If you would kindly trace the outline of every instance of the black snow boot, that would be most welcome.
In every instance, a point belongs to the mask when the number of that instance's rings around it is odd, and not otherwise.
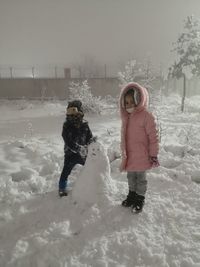
[[[135,202],[136,192],[132,191],[129,190],[129,192],[126,199],[122,201],[122,206],[126,207],[130,207],[135,205]]]
[[[139,213],[140,212],[141,212],[145,203],[145,197],[141,195],[136,194],[135,199],[135,205],[133,207],[133,212]]]
[[[68,194],[66,190],[65,189],[63,190],[61,189],[60,188],[58,193],[60,197],[67,196]]]

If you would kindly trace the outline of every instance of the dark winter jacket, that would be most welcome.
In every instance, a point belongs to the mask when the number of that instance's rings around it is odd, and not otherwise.
[[[63,125],[62,136],[65,143],[64,149],[65,153],[69,154],[72,153],[77,153],[81,155],[81,148],[88,145],[92,140],[93,136],[88,124],[86,121],[81,122],[80,127],[77,128],[66,119],[66,120]]]

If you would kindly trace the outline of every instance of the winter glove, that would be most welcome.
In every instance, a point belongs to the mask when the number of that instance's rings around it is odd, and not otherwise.
[[[89,144],[95,142],[93,143],[97,142],[97,136],[94,136],[90,139]]]
[[[87,146],[81,146],[80,144],[79,148],[79,152],[82,158],[86,158],[87,156],[88,151]]]
[[[156,156],[152,156],[151,158],[150,156],[150,162],[152,165],[152,167],[158,167],[160,165],[157,157]]]

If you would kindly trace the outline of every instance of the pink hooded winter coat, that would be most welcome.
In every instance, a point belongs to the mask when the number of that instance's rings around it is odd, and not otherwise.
[[[120,169],[122,171],[144,171],[154,167],[150,161],[150,157],[157,157],[159,148],[158,136],[156,126],[155,119],[153,115],[147,110],[149,96],[147,90],[143,87],[136,83],[133,82],[128,84],[122,89],[120,97],[120,113],[122,122],[121,133],[121,141],[122,161]],[[129,114],[125,109],[124,100],[124,94],[131,88],[138,89],[138,103],[133,112]]]

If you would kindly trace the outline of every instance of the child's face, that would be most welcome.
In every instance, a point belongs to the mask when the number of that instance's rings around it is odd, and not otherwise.
[[[125,98],[125,109],[129,109],[130,108],[135,107],[134,101],[132,96],[130,95],[126,95]]]

